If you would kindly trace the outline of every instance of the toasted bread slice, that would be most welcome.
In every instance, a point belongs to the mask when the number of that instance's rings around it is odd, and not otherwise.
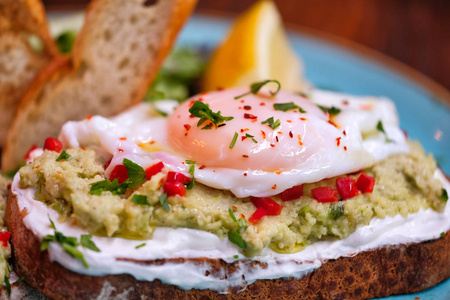
[[[19,210],[16,196],[11,193],[7,205],[7,224],[12,232],[12,241],[14,257],[14,268],[18,275],[25,277],[25,282],[41,291],[47,296],[53,299],[86,299],[113,298],[140,299],[144,295],[149,299],[366,299],[391,295],[417,292],[437,284],[450,276],[450,232],[440,239],[414,244],[403,244],[380,248],[360,253],[352,257],[344,257],[324,262],[322,266],[298,279],[294,278],[281,278],[269,280],[257,280],[241,292],[233,291],[229,294],[220,294],[216,291],[192,289],[186,291],[172,285],[165,284],[158,280],[152,281],[140,281],[127,274],[99,276],[91,276],[72,272],[50,259],[48,250],[40,251],[41,241],[23,224],[23,218],[28,212]],[[188,262],[198,263],[200,265],[209,264],[217,273],[230,275],[243,264],[250,264],[254,267],[264,268],[264,263],[253,260],[247,260],[228,263],[218,259],[202,258],[164,259],[152,261],[136,261],[136,264],[182,264]]]
[[[23,159],[24,155],[33,144],[42,145],[45,137],[57,135],[62,125],[69,120],[78,120],[96,114],[107,116],[113,115],[138,102],[142,99],[150,82],[155,75],[174,42],[176,35],[195,6],[196,0],[176,0],[154,1],[135,0],[131,1],[96,0],[91,3],[86,12],[85,23],[75,42],[72,56],[66,64],[52,62],[53,67],[45,69],[31,86],[22,101],[7,138],[7,143],[2,159],[2,167],[4,171],[14,169]],[[60,65],[61,70],[53,66]],[[66,71],[70,63],[71,69]]]
[[[53,40],[50,35],[46,22],[44,9],[40,1],[36,0],[1,0],[0,3],[0,148],[3,147],[6,141],[6,135],[11,123],[21,98],[22,98],[28,86],[35,76],[50,59],[58,54],[57,48]],[[35,50],[31,48],[28,40],[31,36],[40,41],[41,50]]]

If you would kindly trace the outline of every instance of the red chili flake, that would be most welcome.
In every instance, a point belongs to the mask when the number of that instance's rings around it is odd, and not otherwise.
[[[337,124],[330,120],[328,120],[328,123],[332,125],[337,128],[339,128],[339,126]]]
[[[276,132],[281,135],[282,134],[284,133],[280,131]]]
[[[246,104],[243,108],[246,110],[251,110],[251,106],[247,105]]]
[[[276,171],[275,174],[277,175],[281,175],[282,172],[280,171]]]
[[[271,147],[275,147],[275,144],[270,144]]]
[[[57,171],[57,174],[62,174],[62,172],[61,171]],[[60,160],[63,161],[65,160]]]
[[[112,171],[109,178],[109,181],[114,181],[114,179],[118,179],[118,183],[121,184],[126,180],[127,180],[129,176],[128,173],[127,168],[123,165],[116,165]]]
[[[310,189],[314,199],[315,199],[319,202],[325,203],[330,202],[338,202],[338,197],[337,199],[338,192],[336,189],[329,187],[317,187],[317,188]]]
[[[180,119],[181,117],[181,115],[179,115],[178,114],[177,119]]]
[[[247,176],[247,173],[242,174],[245,176]]]
[[[242,109],[241,105],[240,107],[239,105],[238,109]]]
[[[242,155],[242,157],[246,158],[250,157],[247,155]]]
[[[260,106],[265,106],[266,105],[263,101],[262,103],[261,101]]]
[[[345,137],[346,135],[346,131],[344,129],[343,134]]]
[[[7,247],[9,239],[10,239],[11,233],[7,231],[2,231],[4,232],[0,232],[0,240],[1,242],[3,247]]]
[[[120,137],[119,140],[124,140],[124,141],[128,139],[125,137]]]
[[[336,142],[338,147],[340,146],[340,143],[341,137],[337,137],[339,138],[336,138]]]
[[[292,121],[290,120],[288,120],[285,122],[292,123]]]
[[[90,116],[89,114],[87,117],[87,120],[91,120],[92,118],[91,114]]]
[[[105,171],[109,166],[112,160],[112,157],[110,160],[105,163],[104,167]]]
[[[274,137],[276,138],[276,142],[279,142],[279,140],[278,136]]]
[[[207,166],[203,165],[198,168],[201,170],[202,170],[206,168],[206,167]]]
[[[189,118],[195,118],[195,116],[191,114],[190,114]]]
[[[261,132],[263,139],[266,139],[266,134],[262,129]]]
[[[341,177],[343,178],[338,178],[336,181],[336,186],[340,196],[342,200],[344,200],[357,196],[359,193],[356,185],[356,181],[353,178],[349,177]]]
[[[34,145],[32,145],[28,151],[24,156],[23,158],[26,160],[28,160],[30,157],[31,152],[35,150],[36,148],[37,150],[37,147],[35,143]]]
[[[244,141],[247,137],[246,136],[242,136],[241,139],[241,141]]]
[[[235,210],[239,209],[235,206],[232,206],[233,211],[234,210]]]
[[[186,130],[189,131],[191,129],[191,125],[187,124],[185,124],[183,125]]]
[[[342,104],[345,105],[349,105],[349,101],[347,100],[342,100]]]
[[[241,103],[244,103],[246,101],[244,100],[240,100]]]
[[[302,121],[307,121],[307,119],[305,118],[298,118]]]
[[[371,104],[360,104],[360,109],[363,110],[371,110],[373,107],[373,105]]]
[[[347,151],[347,147],[345,146],[342,148],[346,151]]]
[[[119,148],[119,149],[116,150],[120,153],[124,152],[124,150]]]
[[[240,133],[242,133],[246,131],[249,131],[249,129],[247,128],[239,130],[242,132]]]
[[[81,146],[80,145],[80,149],[85,150],[86,150],[85,147]]]
[[[290,138],[293,138],[293,134],[292,131],[289,131],[289,134]]]
[[[284,201],[289,201],[293,200],[298,199],[303,196],[303,186],[301,185],[296,185],[298,186],[293,186],[293,187],[286,190],[281,193],[281,200]]]
[[[148,143],[151,145],[155,143],[156,142],[153,140]]]
[[[209,93],[207,92],[203,92],[199,95],[204,96],[205,96]]]
[[[363,172],[358,178],[356,181],[356,187],[363,193],[372,193],[373,191],[374,186],[375,182],[375,178],[369,176]]]
[[[217,87],[217,91],[222,91],[226,88],[223,87]]]
[[[62,144],[60,140],[53,138],[49,137],[45,140],[43,149],[46,150],[58,152],[58,153],[61,152],[62,148]]]
[[[272,187],[272,189],[276,189],[277,187],[277,185],[275,183]]]
[[[164,167],[164,166],[163,162],[159,162],[151,166],[146,169],[145,170],[147,180],[150,180],[152,177],[153,176],[161,172]]]
[[[253,119],[251,120],[257,119],[257,116],[247,113],[245,113],[244,116],[245,119]]]
[[[240,216],[242,219],[245,219],[245,215],[241,213]]]
[[[301,135],[299,135],[297,136],[299,141],[299,145],[302,146],[304,145],[302,141]]]

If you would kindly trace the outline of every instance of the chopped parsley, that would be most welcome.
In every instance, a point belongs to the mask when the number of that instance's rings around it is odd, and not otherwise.
[[[230,242],[243,249],[247,248],[247,246],[240,233],[232,231],[229,231],[228,234],[228,238]]]
[[[151,206],[151,204],[147,202],[147,196],[143,195],[134,194],[131,200],[131,201],[136,204],[140,205],[144,205]]]
[[[330,114],[331,115],[336,115],[340,113],[341,111],[342,110],[338,108],[333,106],[329,107],[324,106],[320,105],[316,105],[324,112],[326,112]]]
[[[11,294],[11,285],[7,276],[6,274],[4,277],[4,281],[6,286],[7,292],[10,297]]]
[[[279,110],[285,112],[289,110],[291,110],[298,109],[300,113],[307,113],[303,109],[294,103],[293,102],[289,102],[287,103],[277,103],[273,104],[273,106],[275,110]]]
[[[446,189],[442,188],[441,197],[442,200],[446,202],[447,202],[449,197],[448,198],[448,193]]]
[[[135,249],[139,249],[140,248],[146,246],[146,243],[143,243],[135,247]]]
[[[281,125],[281,123],[279,119],[278,118],[275,122],[273,118],[274,117],[271,117],[267,119],[266,120],[261,122],[261,124],[266,124],[266,123],[274,130]]]
[[[55,242],[59,243],[66,252],[73,257],[82,261],[83,265],[87,268],[90,268],[84,257],[82,253],[77,248],[80,244],[75,237],[67,237],[57,230],[53,221],[49,218],[51,226],[54,230],[54,235],[48,235],[43,238],[40,249],[42,251],[46,250],[51,242]],[[92,235],[81,235],[81,246],[96,251],[100,251],[91,239]]]
[[[201,128],[202,129],[211,129],[211,123],[217,128],[217,125],[233,119],[234,117],[231,116],[227,117],[222,116],[220,110],[216,113],[212,111],[209,107],[209,105],[204,103],[200,101],[196,101],[189,110],[190,113],[196,117],[200,118],[200,119],[197,124],[197,127],[199,127],[206,121],[210,121],[210,123]]]
[[[236,131],[231,142],[229,146],[230,150],[231,149],[234,147],[238,137],[238,133]]]
[[[245,136],[249,138],[251,138],[254,143],[258,143],[256,139],[255,140],[254,136],[247,133],[246,134]]]
[[[132,188],[138,186],[146,181],[147,177],[145,171],[142,167],[128,159],[125,158],[123,161],[123,165],[127,168],[128,176],[128,187]]]
[[[241,98],[247,95],[252,94],[257,94],[263,86],[271,82],[275,83],[277,84],[277,88],[276,91],[270,91],[271,96],[275,96],[280,90],[281,89],[281,85],[279,81],[275,80],[263,80],[265,81],[257,82],[256,82],[250,85],[250,91],[248,92],[235,97],[233,98],[236,100]]]
[[[92,240],[92,235],[88,234],[84,234],[86,235],[81,235],[80,244],[84,247],[97,252],[100,252],[100,250],[95,244]]]
[[[189,173],[192,177],[192,179],[187,186],[187,189],[190,190],[194,187],[195,187],[195,181],[196,181],[194,176],[195,168],[196,161],[191,160],[187,160],[185,161],[189,166]]]
[[[75,31],[69,30],[61,33],[56,39],[56,43],[60,52],[64,54],[70,53],[72,50],[75,40],[77,34]]]
[[[233,257],[234,259],[238,259],[239,257],[239,255],[234,255]]]
[[[58,162],[64,160],[68,160],[71,156],[64,150],[63,150],[56,160]]]
[[[166,202],[167,197],[167,193],[160,195],[159,199],[160,203],[165,211],[169,211],[170,209],[170,207],[167,201]]]
[[[443,237],[441,238],[445,237],[446,232],[445,234],[445,232],[441,232],[440,235],[440,237]]]
[[[385,137],[385,141],[388,143],[392,143],[394,141],[392,140],[388,137],[386,132],[385,131],[383,124],[381,120],[379,120],[376,126],[376,128],[379,132],[383,133]]]

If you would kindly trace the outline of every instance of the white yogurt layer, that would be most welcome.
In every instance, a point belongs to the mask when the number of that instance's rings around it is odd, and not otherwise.
[[[90,267],[86,269],[81,262],[67,254],[58,243],[51,243],[48,249],[52,260],[75,272],[99,276],[110,274],[129,274],[140,280],[152,281],[158,279],[167,284],[175,285],[183,289],[208,289],[226,292],[229,287],[243,287],[257,280],[290,277],[299,278],[321,266],[322,262],[328,259],[353,256],[360,252],[391,245],[417,243],[438,238],[442,232],[447,232],[450,228],[450,205],[447,204],[443,213],[439,213],[431,209],[421,210],[404,218],[400,215],[383,219],[373,219],[368,226],[361,227],[348,237],[340,240],[318,242],[308,246],[302,251],[292,254],[278,254],[266,247],[261,255],[252,259],[268,264],[266,268],[249,268],[236,246],[230,243],[228,239],[220,240],[216,235],[198,230],[188,229],[157,228],[152,239],[143,241],[93,236],[93,240],[102,252],[96,252],[85,248],[79,247]],[[40,239],[54,232],[50,225],[47,215],[54,221],[57,229],[65,235],[79,238],[87,232],[69,223],[58,223],[58,213],[41,202],[34,200],[34,190],[30,189],[23,190],[19,188],[19,175],[16,175],[12,185],[12,192],[17,196],[19,209],[26,209],[28,213],[23,220],[26,227]],[[222,259],[227,262],[234,262],[236,254],[241,260],[240,269],[225,280],[222,274],[205,276],[206,271],[213,272],[208,264],[195,264],[190,262],[178,263],[166,263],[162,265],[147,265],[117,259],[147,260],[177,258],[206,258]],[[434,175],[443,182],[445,190],[450,191],[450,184],[439,170]],[[146,246],[135,249],[144,242]]]

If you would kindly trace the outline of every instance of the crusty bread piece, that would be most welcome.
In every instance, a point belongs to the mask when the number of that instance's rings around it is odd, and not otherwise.
[[[57,48],[49,32],[46,21],[43,6],[39,0],[0,0],[0,148],[3,147],[6,141],[6,135],[12,121],[20,100],[23,96],[28,86],[34,77],[50,59],[58,54]],[[31,36],[38,38],[41,43],[42,49],[36,51],[31,48],[27,39]]]
[[[43,292],[47,296],[54,299],[98,299],[111,297],[131,299],[200,299],[365,299],[391,295],[417,292],[437,284],[450,276],[450,231],[442,238],[417,244],[406,244],[363,252],[353,257],[345,257],[325,262],[321,267],[299,279],[287,278],[268,280],[258,280],[239,293],[222,294],[209,290],[191,290],[185,291],[175,286],[164,284],[158,280],[152,282],[140,281],[129,275],[89,276],[75,273],[50,260],[48,251],[40,251],[41,240],[37,239],[24,225],[22,219],[26,212],[20,212],[16,198],[11,192],[7,206],[7,224],[13,233],[11,241],[13,246],[14,266],[19,276],[24,276],[27,283]],[[190,259],[200,264],[209,263],[218,271],[223,270],[231,274],[239,262],[229,264],[223,261],[205,258]],[[173,259],[169,260],[143,261],[135,262],[146,264],[185,263],[188,259]],[[262,263],[246,261],[246,263],[258,264],[264,267]]]
[[[96,114],[107,116],[113,115],[140,101],[145,93],[149,83],[155,75],[172,45],[178,32],[194,7],[197,0],[169,0],[159,1],[137,0],[120,1],[116,0],[94,0],[87,9],[84,25],[75,42],[72,56],[66,65],[60,64],[63,70],[46,68],[28,90],[21,103],[7,138],[7,143],[2,159],[2,170],[13,170],[20,162],[23,156],[33,144],[41,146],[46,137],[57,135],[62,125],[69,120],[78,120]],[[72,65],[68,71],[67,65]]]

